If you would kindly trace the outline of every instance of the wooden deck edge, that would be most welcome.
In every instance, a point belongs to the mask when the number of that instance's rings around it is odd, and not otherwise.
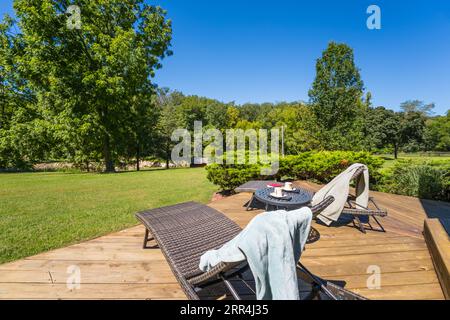
[[[450,300],[450,239],[439,219],[425,219],[424,226],[424,235],[435,269],[437,275],[446,300]]]

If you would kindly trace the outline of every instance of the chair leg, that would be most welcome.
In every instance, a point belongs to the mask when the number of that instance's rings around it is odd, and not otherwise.
[[[220,275],[220,277],[223,281],[228,290],[229,290],[231,294],[235,300],[241,300],[241,298],[237,292],[232,285],[230,281],[226,279],[223,275]]]
[[[353,216],[353,220],[354,219],[356,220],[358,225],[361,232],[366,233],[365,229],[361,221],[358,216]]]
[[[314,298],[318,298],[316,299],[321,300],[320,297],[320,286],[316,284],[312,284],[312,289],[310,293],[303,299],[306,300],[313,300]]]
[[[252,205],[254,201],[254,194],[252,194],[252,196],[248,203],[247,202],[246,211],[252,210],[250,209],[253,209]]]
[[[147,247],[148,240],[149,241],[154,239],[153,237],[149,237],[149,231],[146,227],[145,232],[143,244],[143,249],[146,249]]]
[[[314,291],[318,288],[324,292],[327,296],[333,300],[338,300],[336,296],[329,290],[327,289],[326,282],[322,280],[313,274],[300,262],[299,261],[296,267],[296,268],[303,272],[312,280],[313,284],[312,293],[311,291],[310,297],[314,295],[315,293]],[[320,299],[320,294],[316,296]]]
[[[384,228],[375,216],[372,216],[372,217],[376,222],[380,228],[382,232],[386,232]]]

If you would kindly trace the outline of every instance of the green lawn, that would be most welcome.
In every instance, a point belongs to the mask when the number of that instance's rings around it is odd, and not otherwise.
[[[450,154],[444,154],[440,156],[432,156],[417,154],[416,153],[408,154],[401,153],[398,155],[398,159],[395,159],[393,155],[378,155],[385,160],[383,165],[383,169],[390,169],[400,160],[408,160],[416,164],[431,163],[429,162],[438,163],[450,162]]]
[[[137,211],[192,200],[206,203],[211,199],[212,193],[218,189],[206,179],[206,170],[202,168],[157,170],[111,174],[77,173],[10,173],[0,174],[0,263],[10,261],[99,236],[138,224],[133,214]]]

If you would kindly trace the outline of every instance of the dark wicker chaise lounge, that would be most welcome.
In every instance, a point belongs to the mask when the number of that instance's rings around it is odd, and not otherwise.
[[[360,232],[366,233],[366,230],[360,218],[367,217],[367,222],[371,230],[375,230],[370,223],[370,217],[374,220],[379,227],[379,231],[385,232],[385,230],[377,218],[378,217],[383,217],[387,216],[387,211],[379,208],[373,197],[369,197],[369,203],[373,204],[374,208],[362,207],[355,202],[355,196],[349,195],[346,206],[343,209],[342,213],[351,216],[354,226],[359,228]],[[265,188],[268,183],[275,182],[273,181],[250,181],[235,189],[236,192],[252,192],[253,195],[246,205],[248,211],[257,201],[254,195],[255,191],[259,188]],[[363,178],[364,166],[357,169],[351,179],[356,182]]]
[[[144,211],[136,214],[137,219],[141,221],[146,228],[144,243],[144,249],[150,239],[154,239],[166,258],[168,263],[188,298],[196,300],[205,297],[217,298],[229,293],[234,298],[239,300],[243,298],[255,298],[254,291],[252,284],[253,278],[246,261],[235,263],[220,263],[208,272],[203,272],[198,268],[200,256],[210,249],[217,249],[237,235],[242,230],[239,226],[220,212],[210,207],[194,202],[188,202],[180,204]],[[299,289],[302,298],[309,299],[363,299],[363,298],[328,281],[322,280],[308,271],[303,265],[299,264]],[[327,198],[318,206],[311,209],[315,212],[321,210],[332,202],[334,198]]]
[[[380,228],[379,232],[380,231],[385,232],[385,230],[381,224],[376,217],[383,217],[387,216],[387,211],[379,208],[373,197],[369,197],[369,203],[372,203],[375,208],[373,209],[365,207],[358,205],[355,201],[355,196],[349,195],[347,200],[347,204],[341,213],[349,215],[353,218],[353,224],[358,226],[361,232],[366,233],[366,231],[359,217],[367,217],[367,221],[371,230],[375,230],[370,223],[370,218],[373,218],[374,220]],[[365,168],[360,166],[355,172],[352,178],[357,184],[358,179],[362,179]]]

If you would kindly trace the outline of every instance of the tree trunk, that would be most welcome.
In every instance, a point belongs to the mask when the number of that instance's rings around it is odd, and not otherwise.
[[[115,170],[113,160],[111,155],[110,140],[108,136],[105,133],[103,145],[105,168],[105,172],[115,172]]]
[[[170,153],[171,154],[170,152],[170,148],[168,147],[166,147],[166,169],[169,169]]]
[[[140,147],[139,143],[137,143],[136,150],[136,170],[139,171],[140,171]]]
[[[394,158],[397,159],[398,157],[398,145],[396,144],[394,144]]]

